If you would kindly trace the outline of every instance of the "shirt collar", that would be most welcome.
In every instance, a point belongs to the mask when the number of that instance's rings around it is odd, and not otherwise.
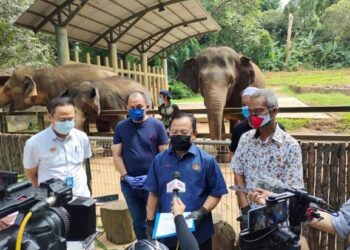
[[[48,137],[49,135],[50,139],[55,140],[62,140],[60,141],[69,140],[71,137],[71,133],[72,129],[66,137],[67,138],[63,139],[57,136],[57,135],[54,131],[52,127],[52,126],[51,124],[48,130]]]
[[[279,143],[280,144],[284,143],[283,142],[283,134],[282,130],[279,126],[277,122],[276,124],[276,128],[274,133],[272,137],[270,138],[273,140]],[[258,139],[260,135],[260,132],[257,128],[255,132],[253,135],[254,138],[257,139]]]
[[[192,154],[192,155],[196,156],[197,152],[196,145],[193,143],[192,143],[189,149],[184,156],[188,154]],[[169,154],[175,154],[176,156],[176,153],[172,146],[169,149]]]

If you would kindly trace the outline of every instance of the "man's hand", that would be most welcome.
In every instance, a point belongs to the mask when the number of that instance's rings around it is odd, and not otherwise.
[[[148,240],[152,240],[152,236],[155,222],[154,220],[148,220],[147,218],[146,225],[146,235]]]
[[[187,215],[185,219],[188,219],[193,218],[196,224],[196,226],[200,225],[201,221],[209,214],[209,211],[205,208],[203,207],[199,209],[192,212],[188,216]]]
[[[266,190],[260,189],[262,188],[257,188],[255,192],[249,192],[248,195],[248,199],[260,205],[265,205],[266,203],[266,201],[269,195],[272,193]]]
[[[140,187],[140,185],[136,177],[131,176],[127,175],[126,174],[125,178],[124,178],[127,183],[134,189],[136,189]]]
[[[143,175],[141,176],[137,176],[136,178],[139,188],[143,187],[144,184],[147,178],[147,175]]]
[[[242,230],[246,228],[247,228],[248,224],[248,211],[252,208],[249,205],[243,208],[241,208],[241,216],[238,217],[237,220],[240,221],[240,225],[241,229]]]
[[[172,203],[173,205],[171,210],[174,215],[175,218],[178,215],[183,214],[183,213],[185,210],[185,206],[179,197],[175,196],[173,197],[173,201]]]

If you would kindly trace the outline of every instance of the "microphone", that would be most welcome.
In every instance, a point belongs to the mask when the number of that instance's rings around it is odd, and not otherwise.
[[[186,192],[186,186],[184,182],[180,181],[181,177],[181,176],[180,172],[176,171],[173,174],[173,180],[168,183],[167,184],[167,193],[173,193],[173,196],[177,197],[179,192]]]
[[[46,208],[54,206],[57,200],[58,199],[54,196],[51,196],[47,198],[46,199],[41,201],[37,203],[32,207],[31,207],[29,211],[31,211],[33,214],[44,210]]]
[[[300,189],[296,189],[292,188],[286,184],[279,180],[271,177],[266,176],[262,176],[258,182],[257,186],[262,189],[270,191],[276,193],[290,192],[294,194],[298,197],[305,201],[306,201],[317,204],[318,205],[329,205],[321,198],[320,198],[310,195],[307,191]]]

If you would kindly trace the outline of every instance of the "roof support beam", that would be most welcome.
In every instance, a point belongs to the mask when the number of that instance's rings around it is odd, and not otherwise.
[[[149,58],[149,61],[153,59],[154,57],[163,52],[165,52],[167,57],[172,53],[173,53],[174,49],[171,49],[172,46],[176,46],[176,49],[178,46],[176,45],[180,45],[187,40],[194,37],[198,37],[199,36],[209,34],[214,32],[212,31],[207,31],[205,32],[197,33],[195,34],[180,40],[173,44],[170,44],[170,45],[166,47],[154,54]]]
[[[168,27],[152,35],[141,41],[137,44],[128,50],[126,53],[127,54],[136,49],[140,52],[144,52],[149,50],[151,48],[160,40],[167,34],[172,30],[176,28],[181,26],[185,26],[192,23],[199,22],[207,20],[207,17],[202,17],[204,18],[199,18],[186,21],[175,24]]]
[[[78,5],[73,2],[75,0],[67,0],[60,5],[56,8],[45,18],[34,28],[34,32],[36,33],[42,29],[48,22],[53,22],[54,26],[58,26],[65,27],[78,13],[87,3],[90,0],[81,0],[81,3]],[[56,24],[53,20],[54,15],[55,16],[57,15],[59,21]],[[65,16],[65,21],[64,18],[62,18],[62,14],[66,15]]]
[[[167,0],[169,1],[159,3],[144,9],[143,10],[133,14],[125,19],[122,20],[117,23],[108,29],[91,43],[90,42],[90,47],[92,47],[102,39],[108,39],[108,34],[114,32],[118,34],[116,38],[114,38],[113,42],[116,42],[121,39],[124,34],[129,30],[144,16],[149,12],[157,9],[163,6],[163,7],[180,2],[187,1],[185,0]],[[126,24],[131,21],[133,21],[128,25],[124,25]],[[124,29],[126,30],[122,30],[122,26]]]

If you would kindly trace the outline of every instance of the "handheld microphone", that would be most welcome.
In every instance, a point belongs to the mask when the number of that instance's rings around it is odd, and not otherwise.
[[[173,196],[178,196],[178,193],[181,192],[185,192],[186,190],[186,188],[185,183],[181,182],[180,180],[181,176],[180,172],[176,171],[173,174],[173,180],[168,183],[167,184],[167,193],[173,193]]]
[[[272,192],[277,193],[289,192],[294,194],[298,197],[306,201],[317,204],[318,205],[329,205],[321,198],[320,198],[310,195],[307,191],[300,189],[296,189],[292,188],[281,181],[277,179],[271,177],[265,176],[263,176],[258,182],[257,186],[261,188]]]

